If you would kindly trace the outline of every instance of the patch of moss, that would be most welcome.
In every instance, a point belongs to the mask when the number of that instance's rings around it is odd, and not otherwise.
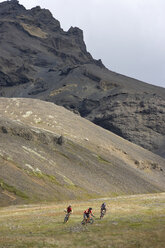
[[[68,140],[68,144],[74,149],[77,148],[77,144],[74,143],[70,140]],[[69,146],[69,148],[70,148],[70,147]]]
[[[42,173],[37,172],[33,171],[30,171],[26,170],[27,172],[30,176],[34,176],[40,179],[44,177],[43,176]]]
[[[74,184],[70,179],[63,175],[63,179],[67,184],[71,186],[76,186]]]
[[[60,154],[61,155],[66,158],[69,159],[70,159],[66,154],[59,152]]]
[[[0,158],[6,161],[10,161],[13,162],[12,158],[5,154],[0,154]]]
[[[82,188],[77,185],[73,184],[72,185],[70,184],[65,184],[64,187],[68,189],[71,189],[73,191],[82,191]]]
[[[55,177],[55,176],[47,174],[42,173],[42,172],[35,171],[23,170],[25,171],[29,174],[28,175],[37,177],[38,178],[43,180],[48,181],[57,185],[60,185],[61,187],[61,185],[57,180]]]
[[[17,189],[13,186],[9,185],[2,180],[1,178],[0,181],[0,187],[4,190],[9,191],[7,192],[13,193],[17,196],[18,196],[24,199],[28,199],[29,197],[23,192]]]
[[[57,180],[55,177],[56,176],[45,174],[46,179],[47,179],[51,182],[57,185],[61,185]]]
[[[110,165],[110,162],[99,155],[98,154],[98,158],[99,162],[104,163],[109,163]]]
[[[65,153],[58,151],[60,150],[54,149],[53,150],[53,151],[59,154],[60,155],[61,155],[66,158],[70,160],[69,155],[68,157]]]

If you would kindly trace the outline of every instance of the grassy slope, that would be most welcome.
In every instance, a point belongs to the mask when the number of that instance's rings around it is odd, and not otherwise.
[[[68,202],[52,205],[38,205],[22,206],[3,208],[0,209],[0,247],[31,247],[48,247],[73,247],[71,248],[80,247],[98,247],[102,248],[105,247],[118,248],[122,247],[129,248],[139,247],[162,248],[165,242],[164,230],[165,224],[165,193],[160,194],[140,195],[106,199],[108,206],[108,210],[107,214],[103,220],[99,221],[99,208],[102,200],[97,200],[82,202],[72,202],[74,212],[67,224],[63,224],[63,220],[64,214],[63,209],[67,206]],[[82,213],[88,206],[92,206],[96,217],[94,225],[81,226]]]

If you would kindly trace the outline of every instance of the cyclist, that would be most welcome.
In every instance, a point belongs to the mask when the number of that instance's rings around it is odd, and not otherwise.
[[[84,217],[83,221],[85,221],[87,223],[91,217],[91,216],[95,217],[94,216],[92,213],[92,208],[91,207],[89,208],[88,209],[84,211]]]
[[[71,205],[70,204],[67,208],[67,213],[70,214],[73,212],[72,209]]]
[[[106,203],[104,203],[106,202],[102,203],[100,213],[100,218],[103,217],[106,212]]]
[[[69,217],[73,212],[71,205],[69,205],[65,211],[66,213],[66,215],[64,219],[64,222],[67,222],[69,219]]]

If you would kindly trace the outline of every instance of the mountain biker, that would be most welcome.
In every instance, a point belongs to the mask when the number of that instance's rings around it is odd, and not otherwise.
[[[101,213],[101,217],[102,215],[103,211],[105,215],[106,211],[106,203],[104,203],[106,202],[102,203],[100,213]]]
[[[66,211],[69,215],[73,212],[72,209],[71,205],[70,204],[67,208],[67,211]]]
[[[66,212],[66,215],[64,219],[64,222],[67,222],[69,219],[70,214],[74,213],[73,212],[71,205],[69,205],[66,210],[63,211]]]
[[[90,221],[88,220],[92,217],[91,216],[95,217],[94,216],[92,213],[92,208],[91,207],[89,208],[88,209],[84,211],[84,220],[85,222]]]

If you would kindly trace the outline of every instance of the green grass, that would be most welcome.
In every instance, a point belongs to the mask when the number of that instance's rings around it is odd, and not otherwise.
[[[57,185],[61,186],[61,185],[57,180],[55,176],[53,175],[46,174],[40,171],[32,171],[24,169],[25,172],[30,176],[35,177],[39,179],[43,179],[42,180],[50,182]]]
[[[152,195],[139,195],[132,197],[120,197],[112,198],[106,201],[108,210],[103,220],[99,220],[99,211],[102,200],[89,200],[84,202],[80,201],[71,202],[74,211],[68,223],[63,224],[63,221],[65,214],[62,210],[67,207],[68,202],[55,204],[43,205],[18,206],[0,209],[0,247],[10,247],[14,248],[18,247],[23,248],[45,248],[54,247],[59,248],[63,247],[82,248],[86,247],[97,248],[163,248],[165,241],[164,229],[165,225],[165,194],[156,194]],[[82,226],[81,223],[83,212],[89,206],[93,206],[93,211],[96,217],[93,225]]]
[[[110,162],[99,155],[98,156],[98,161],[102,163],[109,163],[110,165]]]
[[[9,185],[6,183],[1,179],[0,180],[0,188],[3,190],[5,190],[11,193],[14,193],[15,195],[20,197],[24,199],[28,199],[29,197],[23,192],[17,189],[13,186]]]
[[[53,149],[53,151],[62,156],[69,160],[70,160],[70,157],[68,156],[64,153],[56,149]]]

